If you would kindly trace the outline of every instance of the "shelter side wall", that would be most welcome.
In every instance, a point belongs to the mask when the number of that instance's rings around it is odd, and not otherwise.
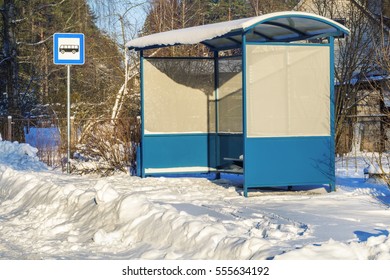
[[[331,146],[332,142],[330,120],[330,109],[331,105],[330,96],[330,50],[329,45],[320,46],[284,45],[253,45],[246,46],[246,86],[247,90],[246,107],[246,119],[247,125],[244,161],[245,187],[326,184],[332,183],[332,157]]]
[[[215,132],[215,122],[214,63],[211,59],[154,59],[146,58],[144,62],[144,109],[143,154],[143,167],[146,175],[169,173],[179,173],[208,172],[210,166],[215,166],[215,159],[210,158],[211,148],[215,146],[215,137],[210,137],[209,132]]]

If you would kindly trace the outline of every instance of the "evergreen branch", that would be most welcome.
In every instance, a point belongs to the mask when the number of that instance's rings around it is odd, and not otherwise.
[[[54,35],[50,35],[50,36],[40,41],[32,43],[24,42],[17,42],[18,45],[35,46],[40,45],[46,42],[52,38],[53,36]],[[61,31],[63,32],[72,28],[72,26],[67,28],[66,28]]]
[[[0,61],[0,65],[4,62],[11,59],[11,57],[8,57],[4,58],[4,59]]]
[[[47,8],[54,7],[58,6],[65,2],[67,0],[62,0],[61,2],[57,3],[50,4],[38,6],[37,8],[32,11],[30,16],[33,16],[38,12]],[[30,19],[32,17],[27,17],[20,19],[16,19],[11,22],[14,24],[16,24]],[[3,9],[0,9],[0,12],[4,12],[5,11],[4,7]]]

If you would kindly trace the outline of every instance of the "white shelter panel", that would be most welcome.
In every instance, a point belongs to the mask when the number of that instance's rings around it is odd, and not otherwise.
[[[307,46],[297,45],[293,46],[271,45],[247,45],[246,49],[247,53],[247,78],[246,82],[247,88],[247,137],[278,137],[301,136],[330,136],[330,51],[329,46]]]
[[[144,59],[144,108],[145,134],[184,133],[207,133],[211,131],[215,131],[215,108],[209,104],[214,100],[213,60],[161,59],[152,59],[150,60]]]
[[[240,56],[235,58],[221,58],[219,62],[219,73],[218,104],[218,131],[224,133],[242,133],[242,60]]]

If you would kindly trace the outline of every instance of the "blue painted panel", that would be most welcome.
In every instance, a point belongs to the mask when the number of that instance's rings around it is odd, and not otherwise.
[[[245,169],[245,187],[303,185],[320,184],[328,184],[332,183],[334,171],[331,164],[334,160],[334,156],[331,153],[331,137],[287,137],[283,138],[247,138],[246,142],[245,161],[244,165]]]
[[[144,135],[144,145],[148,148],[143,150],[143,168],[164,168],[187,167],[201,166],[206,168],[208,165],[208,146],[209,136],[206,134],[171,134],[167,135]]]
[[[136,175],[140,177],[142,176],[141,157],[141,146],[139,145],[137,145],[136,154]]]
[[[210,133],[208,136],[208,166],[212,168],[216,168],[218,165],[218,154],[219,152],[218,147],[219,143],[218,141],[217,134],[213,133]]]

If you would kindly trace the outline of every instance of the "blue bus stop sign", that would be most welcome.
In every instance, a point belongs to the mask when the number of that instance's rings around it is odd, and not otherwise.
[[[71,154],[70,152],[71,142],[70,109],[71,106],[70,101],[70,69],[71,65],[80,65],[84,64],[85,60],[85,47],[84,34],[78,33],[55,33],[53,37],[54,40],[53,45],[53,60],[54,64],[67,65],[67,173],[70,174],[70,162]]]
[[[84,34],[80,33],[55,33],[54,35],[53,52],[53,56],[54,64],[65,65],[80,65],[84,64],[85,60],[85,45]]]

